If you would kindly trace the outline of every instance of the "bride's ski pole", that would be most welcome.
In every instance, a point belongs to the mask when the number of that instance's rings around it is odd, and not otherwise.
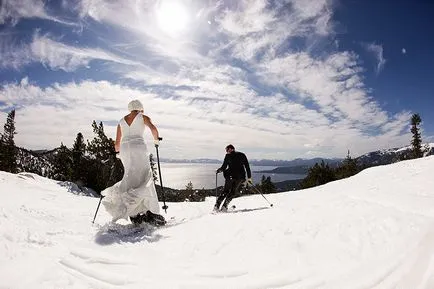
[[[103,195],[100,195],[100,199],[98,205],[93,219],[92,223],[93,225],[96,218],[99,208],[101,204],[101,202],[104,197]],[[108,183],[109,183],[113,175],[113,171],[114,173],[116,159],[114,159],[114,161],[112,165],[110,175],[108,180],[107,183],[106,187],[108,187]],[[116,157],[118,153],[119,152],[115,152],[114,156]]]
[[[96,218],[100,205],[102,200],[104,196],[102,195],[101,194],[100,199],[96,210],[92,223],[93,225]]]
[[[159,147],[156,143],[155,145],[157,157],[158,169],[159,173],[159,177],[162,193],[163,206],[162,208],[167,214],[167,209],[168,207],[165,202],[165,197],[163,184],[161,175],[161,171],[159,157],[159,151],[158,147]],[[157,138],[161,141],[162,139],[161,137]]]

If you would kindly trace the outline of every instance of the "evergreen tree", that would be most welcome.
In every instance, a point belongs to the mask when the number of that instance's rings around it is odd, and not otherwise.
[[[412,157],[415,158],[419,158],[423,156],[422,147],[422,140],[420,130],[420,125],[422,121],[420,115],[418,114],[413,114],[411,118],[411,132],[413,136],[411,143],[412,147]]]
[[[4,132],[0,138],[0,170],[6,171],[12,173],[17,173],[17,161],[18,151],[15,145],[14,140],[14,135],[16,134],[15,127],[15,110],[13,110],[8,114],[6,122],[4,126]]]
[[[263,174],[259,187],[260,191],[264,194],[276,193],[277,191],[277,189],[273,182],[272,183],[271,178],[270,176],[266,177]]]
[[[358,173],[359,171],[358,165],[356,160],[351,158],[349,149],[348,152],[347,156],[343,161],[341,165],[336,169],[336,179],[340,179],[349,177],[354,175]]]
[[[423,148],[423,155],[429,155],[433,154],[430,152],[433,150],[430,145],[431,144],[426,143]]]
[[[104,127],[101,121],[98,126],[94,120],[92,124],[93,131],[96,135],[94,139],[87,145],[87,150],[91,155],[97,159],[102,161],[106,161],[110,159],[115,153],[114,143],[113,139],[107,137],[104,131]]]
[[[65,181],[70,181],[72,177],[72,162],[73,164],[71,150],[69,149],[62,143],[60,147],[58,148],[54,158],[53,165],[53,173],[52,178],[56,180]]]
[[[73,145],[72,154],[72,180],[75,182],[80,182],[82,186],[83,185],[85,184],[86,176],[86,168],[84,165],[84,160],[86,145],[84,142],[84,140],[83,136],[81,132],[79,132]]]
[[[189,181],[189,182],[186,186],[185,190],[189,193],[192,193],[193,191],[193,185],[191,181]]]
[[[107,137],[104,131],[104,127],[101,121],[98,126],[94,120],[92,126],[95,136],[93,140],[87,144],[87,151],[91,159],[88,168],[87,181],[88,179],[88,186],[98,192],[113,184],[118,180],[122,178],[123,171],[119,161],[115,156],[116,154],[113,139]]]
[[[336,180],[336,178],[334,170],[327,164],[326,165],[324,161],[321,161],[321,164],[316,163],[313,167],[309,168],[308,175],[301,181],[300,186],[303,189],[317,186]]]

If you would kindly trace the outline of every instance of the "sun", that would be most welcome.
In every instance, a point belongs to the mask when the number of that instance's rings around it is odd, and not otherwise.
[[[180,0],[162,0],[159,4],[156,11],[156,16],[157,22],[161,30],[170,35],[175,36],[177,35],[185,29],[188,23],[189,19],[189,14],[185,6],[181,2]]]

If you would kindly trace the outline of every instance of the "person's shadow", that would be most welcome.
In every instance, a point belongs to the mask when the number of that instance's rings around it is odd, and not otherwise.
[[[115,223],[111,223],[101,226],[95,237],[95,242],[100,245],[110,245],[116,243],[134,243],[146,241],[147,242],[156,242],[163,238],[163,236],[155,232],[157,228],[153,226],[146,224],[142,224],[138,226],[131,224],[124,225]]]

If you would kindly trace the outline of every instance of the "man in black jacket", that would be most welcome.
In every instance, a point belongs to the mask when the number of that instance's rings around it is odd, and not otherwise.
[[[218,170],[217,168],[217,173],[222,172],[225,178],[225,183],[223,193],[217,198],[216,203],[214,209],[216,211],[220,210],[220,206],[224,199],[223,207],[221,207],[221,211],[227,211],[228,205],[233,198],[235,194],[239,189],[241,185],[246,179],[246,171],[247,173],[247,183],[253,184],[251,176],[251,172],[249,164],[246,156],[244,153],[236,151],[233,145],[229,144],[226,148],[226,155],[222,166]]]

